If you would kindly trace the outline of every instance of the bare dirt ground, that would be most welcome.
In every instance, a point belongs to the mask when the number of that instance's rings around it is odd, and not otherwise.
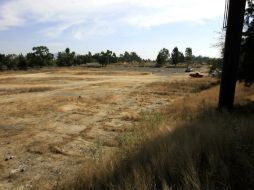
[[[34,71],[1,73],[0,78],[0,167],[0,189],[37,189],[38,185],[42,189],[51,189],[56,186],[59,180],[63,180],[65,176],[73,174],[89,159],[95,159],[99,156],[109,156],[118,145],[117,134],[126,132],[137,121],[141,112],[149,110],[158,110],[171,104],[179,95],[183,96],[184,92],[173,91],[168,93],[163,92],[153,87],[156,83],[177,81],[188,79],[188,75],[179,70],[173,71],[169,69],[160,70],[156,69],[143,70],[121,69],[78,69],[66,69],[47,69]]]

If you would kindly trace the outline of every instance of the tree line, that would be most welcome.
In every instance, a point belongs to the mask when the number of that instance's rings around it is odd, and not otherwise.
[[[76,54],[75,52],[70,50],[70,48],[66,48],[65,51],[60,52],[56,55],[52,54],[46,46],[32,47],[32,52],[25,54],[27,55],[19,54],[21,55],[11,54],[6,55],[4,54],[0,54],[0,70],[25,70],[29,68],[38,68],[50,66],[57,66],[61,67],[66,66],[76,66],[89,63],[98,63],[104,66],[114,63],[121,62],[125,62],[129,63],[146,61],[141,58],[136,52],[125,52],[118,57],[114,52],[109,50],[98,53],[93,54],[89,52],[83,55]]]
[[[32,52],[25,54],[27,55],[19,54],[21,55],[11,54],[6,55],[0,53],[0,71],[9,70],[25,70],[31,68],[39,68],[51,66],[67,67],[70,66],[77,66],[89,63],[98,63],[102,66],[121,62],[132,63],[151,62],[155,62],[155,61],[148,59],[143,59],[135,52],[128,52],[126,51],[118,56],[114,52],[109,50],[98,53],[92,54],[90,51],[86,54],[77,54],[69,48],[66,48],[65,51],[59,52],[56,55],[52,54],[46,46],[32,47]],[[168,49],[164,48],[160,51],[157,57],[156,61],[156,66],[162,66],[167,63],[171,63],[175,65],[180,62],[184,62],[188,63],[193,62],[200,63],[207,62],[211,59],[209,57],[197,56],[192,55],[192,48],[186,48],[185,54],[179,51],[176,46],[171,54],[170,54]]]
[[[188,47],[185,51],[185,54],[184,54],[180,51],[179,51],[178,47],[175,47],[172,52],[171,55],[168,49],[164,48],[158,53],[156,60],[157,66],[162,66],[166,64],[170,64],[177,65],[178,63],[182,63],[184,62],[189,64],[190,63],[194,61],[196,61],[203,62],[204,60],[208,61],[209,59],[210,58],[205,58],[201,56],[196,57],[193,55],[192,48]]]

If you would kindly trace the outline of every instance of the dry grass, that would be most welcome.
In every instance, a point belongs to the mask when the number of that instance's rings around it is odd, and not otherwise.
[[[153,89],[154,92],[161,95],[169,95],[174,94],[178,95],[184,93],[188,94],[189,93],[196,93],[201,91],[206,90],[210,88],[219,84],[219,80],[210,78],[200,79],[194,79],[190,78],[190,79],[188,82],[184,81],[175,81],[170,83],[166,82],[155,82],[148,85],[147,87]]]
[[[26,84],[26,85],[30,84],[32,85],[36,85],[41,84],[39,85],[52,84],[65,84],[70,82],[71,81],[77,81],[88,80],[90,79],[86,79],[78,77],[57,77],[51,76],[53,77],[44,77],[40,78],[30,77],[25,77],[19,78],[21,77],[9,77],[1,78],[0,80],[0,84],[2,85],[6,84],[17,85],[21,84],[20,85]]]
[[[3,95],[11,95],[25,93],[42,92],[50,91],[53,90],[57,89],[53,87],[39,86],[35,86],[33,87],[22,87],[6,88],[0,88],[0,96]]]
[[[142,113],[140,125],[135,127],[135,131],[123,134],[119,141],[124,149],[112,159],[108,162],[104,161],[98,162],[96,166],[86,165],[81,173],[79,179],[75,178],[75,182],[65,184],[63,189],[108,189],[112,190],[137,189],[194,189],[198,190],[205,189],[253,189],[254,187],[254,120],[253,114],[254,110],[253,87],[247,89],[238,84],[237,95],[237,106],[234,112],[230,113],[220,113],[215,110],[217,100],[218,88],[213,88],[193,96],[188,97],[188,102],[186,99],[176,101],[172,107],[159,112],[153,113]]]
[[[152,150],[159,146],[159,139],[174,132],[180,125],[184,126],[189,122],[193,122],[197,115],[205,110],[204,108],[208,103],[202,103],[202,99],[209,100],[209,103],[216,102],[217,92],[212,89],[208,93],[204,89],[213,86],[209,78],[185,81],[176,81],[186,79],[188,75],[173,76],[149,75],[133,76],[132,71],[125,73],[121,72],[117,73],[111,69],[108,76],[100,75],[99,71],[107,75],[105,70],[97,70],[63,69],[54,70],[38,70],[31,74],[30,72],[7,74],[2,73],[0,81],[1,85],[8,93],[8,89],[21,90],[21,94],[1,95],[1,105],[2,111],[0,115],[2,119],[0,123],[1,154],[5,155],[7,151],[16,157],[10,162],[0,161],[1,178],[0,189],[2,184],[5,189],[23,189],[27,187],[37,189],[60,189],[60,182],[75,178],[66,188],[96,189],[97,184],[102,186],[97,189],[103,189],[107,187],[103,180],[107,179],[117,188],[119,184],[113,183],[117,168],[124,168],[124,164],[128,164],[127,159],[137,163],[134,158],[138,157],[147,144],[153,144],[154,148],[151,148],[151,154],[157,155]],[[154,185],[153,170],[151,175],[145,169],[140,170],[129,165],[135,172],[135,180],[143,179],[138,189],[151,189]],[[26,162],[29,169],[10,182],[5,176],[9,176],[9,171],[16,168],[22,161]],[[128,170],[119,175],[121,182],[131,187],[134,183]],[[244,96],[248,94],[247,101],[253,101],[253,94],[244,89],[240,89]],[[95,75],[78,75],[76,73],[86,71]],[[81,168],[80,179],[72,176]],[[43,91],[41,87],[50,87],[49,91]],[[126,181],[121,178],[122,174],[126,176]],[[144,176],[144,172],[150,175]],[[155,81],[166,81],[161,83]],[[165,188],[167,183],[163,182]],[[201,111],[196,110],[201,107]],[[39,89],[31,89],[35,87]],[[29,91],[36,91],[27,93]]]
[[[139,73],[135,72],[131,72],[127,73],[124,71],[103,71],[99,69],[94,69],[94,71],[89,71],[75,72],[72,74],[77,75],[87,75],[85,76],[94,75],[98,75],[113,76],[129,76],[144,75],[150,75],[150,73],[146,72]]]

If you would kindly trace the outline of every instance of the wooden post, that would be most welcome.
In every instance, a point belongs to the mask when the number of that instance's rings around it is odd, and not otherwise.
[[[246,0],[230,0],[229,4],[229,8],[227,24],[226,37],[224,54],[223,65],[222,75],[221,82],[219,100],[219,109],[222,110],[224,109],[229,110],[233,109],[234,104],[235,92],[239,62],[240,53],[240,49],[242,34],[244,18],[245,8],[246,4]]]

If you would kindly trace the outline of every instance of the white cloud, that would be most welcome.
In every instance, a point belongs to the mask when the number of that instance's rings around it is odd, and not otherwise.
[[[113,26],[106,22],[101,21],[99,22],[93,24],[95,25],[91,26],[80,26],[72,31],[73,37],[78,40],[84,39],[84,38],[86,39],[98,36],[106,36],[114,33],[114,31]]]
[[[98,0],[94,1],[88,0],[5,0],[0,7],[0,30],[7,30],[13,27],[17,27],[24,26],[29,23],[42,23],[45,25],[50,25],[41,31],[47,36],[54,37],[58,36],[67,30],[72,30],[73,36],[79,39],[87,36],[111,34],[116,30],[119,24],[142,28],[149,28],[161,25],[179,22],[203,23],[222,15],[224,7],[224,1],[218,0],[176,0]]]

